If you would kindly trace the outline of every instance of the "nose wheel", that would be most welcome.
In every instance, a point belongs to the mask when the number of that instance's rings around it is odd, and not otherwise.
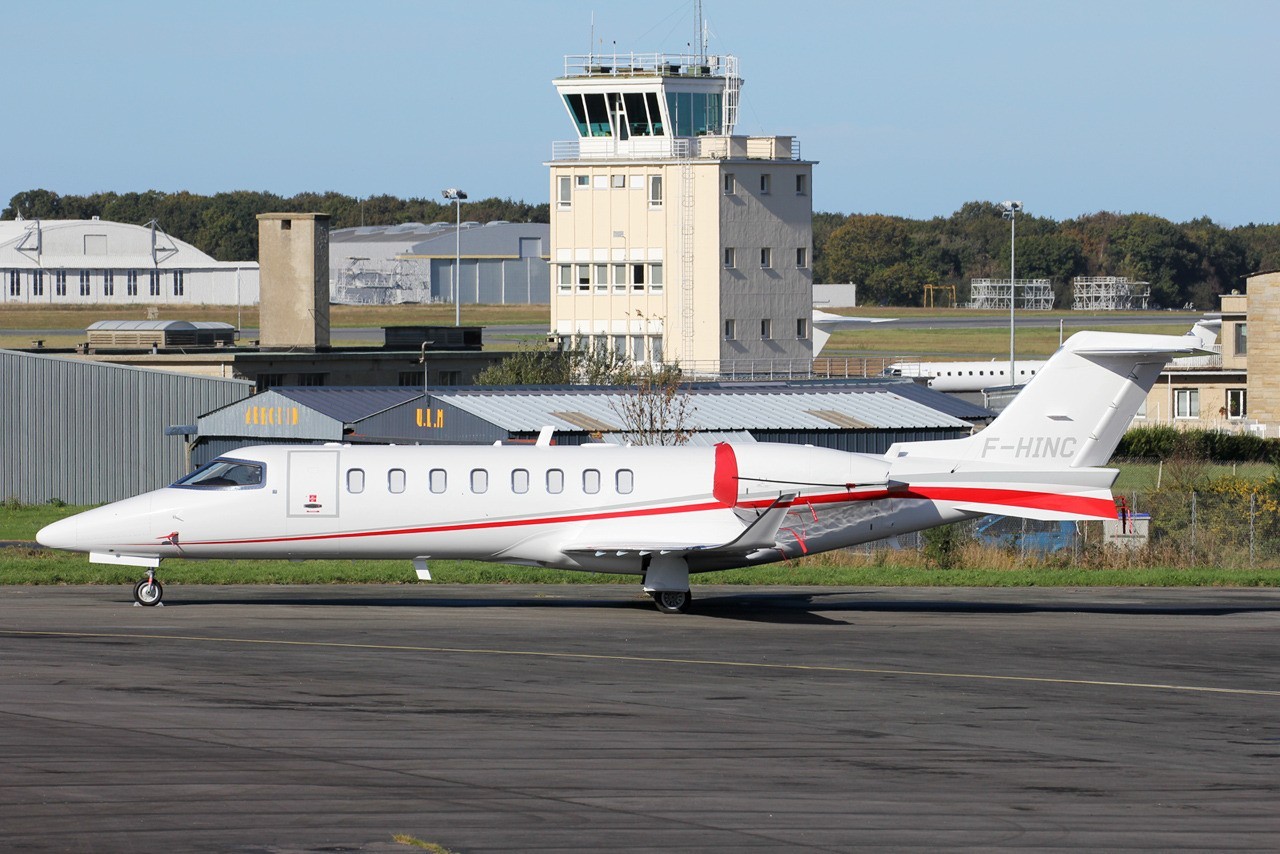
[[[690,591],[686,590],[664,590],[651,593],[658,611],[665,614],[679,614],[688,612],[692,599]]]
[[[155,578],[155,570],[148,570],[146,577],[137,582],[134,588],[134,594],[135,604],[148,607],[162,605],[163,588],[159,580]]]

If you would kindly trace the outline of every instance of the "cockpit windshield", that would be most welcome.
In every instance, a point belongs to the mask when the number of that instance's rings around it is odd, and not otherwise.
[[[219,458],[208,463],[175,482],[173,487],[194,488],[253,488],[262,486],[264,466],[260,463],[249,461]]]

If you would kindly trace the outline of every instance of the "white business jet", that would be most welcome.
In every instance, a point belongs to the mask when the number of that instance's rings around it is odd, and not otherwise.
[[[438,446],[280,445],[245,447],[216,459],[170,486],[79,514],[43,528],[36,537],[44,546],[90,553],[90,561],[146,567],[134,597],[142,605],[157,605],[163,595],[154,571],[163,558],[301,559],[328,558],[412,560],[426,578],[428,559],[467,559],[638,576],[663,613],[684,612],[690,607],[689,574],[785,560],[994,513],[1036,519],[1071,520],[1116,518],[1110,488],[1118,472],[1104,466],[1168,358],[1201,351],[1198,337],[1082,332],[1071,337],[993,423],[970,438],[896,443],[882,456],[768,443],[707,447],[551,446],[547,433],[537,446]]]

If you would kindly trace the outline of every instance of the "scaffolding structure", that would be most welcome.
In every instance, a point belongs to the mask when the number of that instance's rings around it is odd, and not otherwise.
[[[1114,311],[1147,310],[1150,294],[1149,282],[1131,281],[1126,277],[1090,277],[1078,276],[1073,279],[1073,310],[1091,310]]]
[[[924,306],[928,308],[936,307],[937,296],[939,293],[945,296],[949,295],[950,299],[950,307],[955,308],[958,304],[956,285],[948,285],[924,284]]]
[[[1051,280],[1047,279],[1000,279],[982,278],[971,280],[970,301],[966,307],[974,309],[1009,309],[1016,290],[1021,289],[1015,308],[1026,310],[1049,310],[1053,309],[1054,297]]]
[[[396,259],[374,262],[366,258],[351,258],[346,266],[339,273],[332,298],[333,303],[352,305],[392,305],[408,303],[427,303],[431,301],[428,263],[422,260]]]

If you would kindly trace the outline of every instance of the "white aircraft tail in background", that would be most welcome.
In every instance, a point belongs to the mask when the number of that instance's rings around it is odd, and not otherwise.
[[[882,456],[770,443],[704,447],[534,446],[443,446],[279,445],[242,448],[218,458],[168,487],[79,514],[41,529],[37,538],[45,546],[88,552],[91,561],[143,566],[149,571],[134,589],[137,602],[154,606],[163,593],[154,571],[164,557],[409,559],[422,568],[430,558],[456,558],[634,575],[664,612],[682,612],[690,606],[689,573],[768,563],[876,540],[992,513],[1042,519],[1103,519],[1117,516],[1110,489],[1117,471],[1103,467],[1168,358],[1203,351],[1201,337],[1083,332],[1072,336],[990,427],[968,438],[895,444]]]

